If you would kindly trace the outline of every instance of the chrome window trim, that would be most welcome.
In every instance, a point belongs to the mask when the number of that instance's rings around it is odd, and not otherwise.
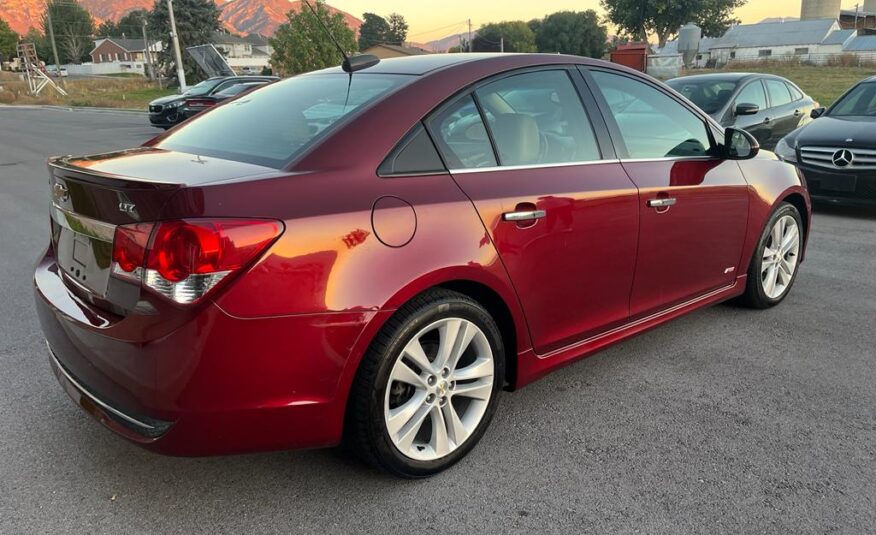
[[[659,162],[682,161],[706,161],[720,159],[714,156],[679,156],[675,157],[667,157],[645,158],[624,158],[620,159],[620,163],[636,163]]]
[[[51,217],[57,224],[73,232],[108,243],[113,243],[116,227],[117,226],[101,221],[66,210],[54,202],[51,209]]]
[[[619,159],[601,159],[597,160],[566,162],[561,162],[541,164],[518,165],[508,166],[494,166],[479,168],[465,168],[449,169],[452,174],[461,174],[478,173],[500,171],[507,171],[550,168],[567,167],[616,163],[620,163]]]

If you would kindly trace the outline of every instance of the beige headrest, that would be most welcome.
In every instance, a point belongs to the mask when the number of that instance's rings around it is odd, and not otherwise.
[[[503,165],[520,165],[537,163],[540,152],[540,139],[539,130],[536,120],[530,115],[510,113],[498,115],[493,126],[493,133]]]

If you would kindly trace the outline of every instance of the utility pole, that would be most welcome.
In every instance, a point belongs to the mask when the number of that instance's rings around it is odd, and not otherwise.
[[[504,38],[502,35],[500,38],[500,53],[504,53]]]
[[[147,31],[147,21],[144,16],[142,23],[142,31],[145,49],[145,58],[147,66],[148,72],[148,77],[151,81],[155,79],[155,74],[151,56],[150,45],[148,38]]]
[[[471,19],[468,19],[468,44],[469,52],[473,52],[472,30],[472,28]]]
[[[53,53],[55,65],[58,77],[60,80],[63,87],[66,88],[66,83],[64,79],[61,75],[61,66],[59,61],[59,57],[56,44],[51,13],[51,7],[47,1],[46,8],[46,15],[49,28],[49,32]]]
[[[172,0],[167,0],[171,28],[171,32],[177,68],[177,73],[180,86],[180,93],[185,92],[187,88],[178,37],[176,27],[174,14]]]

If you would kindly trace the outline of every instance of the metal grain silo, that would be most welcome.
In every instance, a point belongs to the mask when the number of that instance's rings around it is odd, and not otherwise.
[[[801,20],[828,19],[838,19],[840,14],[842,0],[802,0],[801,13]]]
[[[680,29],[678,36],[678,51],[682,56],[683,63],[686,67],[690,67],[694,62],[699,49],[699,45],[701,40],[702,32],[701,28],[690,21]]]

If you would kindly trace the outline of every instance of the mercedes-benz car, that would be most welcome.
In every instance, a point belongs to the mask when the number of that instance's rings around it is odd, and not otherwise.
[[[862,81],[851,88],[829,108],[818,108],[810,114],[816,120],[781,140],[776,148],[776,153],[784,160],[798,165],[806,179],[813,198],[831,202],[854,204],[876,205],[876,76]]]
[[[513,390],[610,345],[708,305],[735,298],[756,309],[778,305],[790,293],[803,260],[810,223],[810,198],[795,167],[760,149],[749,133],[721,126],[672,89],[638,72],[602,61],[554,54],[447,54],[382,60],[367,59],[277,82],[205,113],[137,148],[103,154],[58,157],[49,161],[51,233],[33,275],[36,305],[55,375],[74,400],[112,431],[152,451],[178,455],[200,455],[346,444],[366,461],[403,477],[425,477],[462,459],[484,435],[506,389]]]
[[[811,121],[809,113],[820,105],[791,81],[776,75],[744,73],[715,73],[709,74],[685,76],[667,81],[668,85],[689,99],[722,125],[744,129],[755,137],[762,148],[773,150],[779,140],[797,128]]]

